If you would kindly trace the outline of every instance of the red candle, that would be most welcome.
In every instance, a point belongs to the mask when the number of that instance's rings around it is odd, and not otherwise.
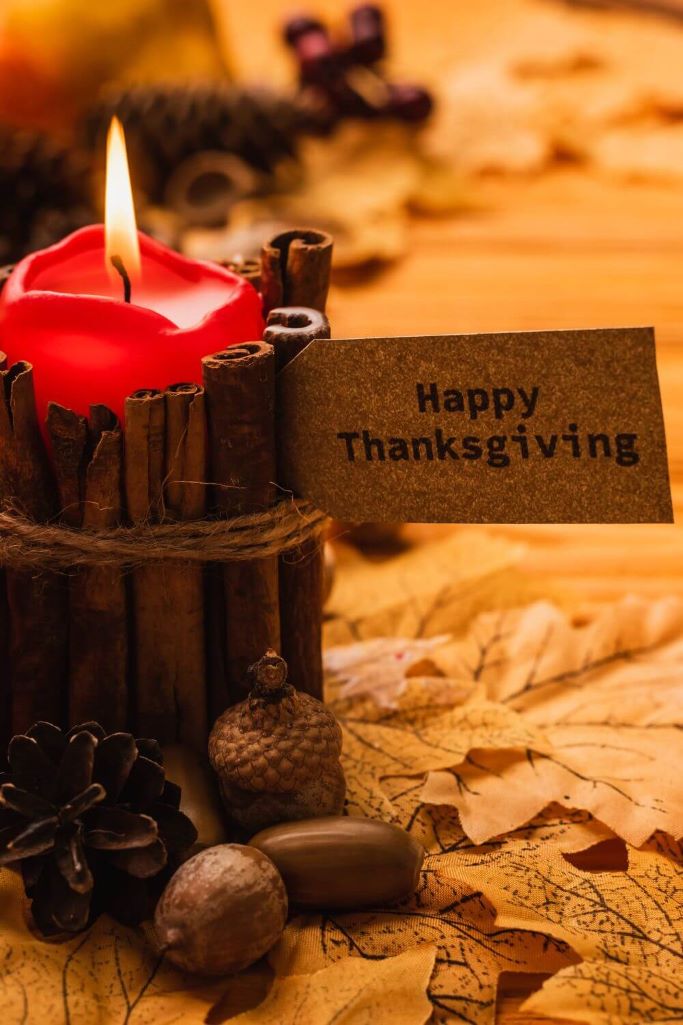
[[[187,259],[136,231],[128,178],[114,190],[108,163],[107,238],[101,224],[81,229],[51,248],[30,255],[17,264],[0,295],[0,347],[11,363],[22,358],[32,363],[40,418],[44,418],[50,399],[86,416],[92,403],[102,403],[121,416],[125,397],[140,388],[163,388],[175,382],[201,380],[200,357],[230,345],[261,338],[263,327],[260,298],[251,285],[220,266]],[[126,277],[130,284],[130,302],[125,301]]]

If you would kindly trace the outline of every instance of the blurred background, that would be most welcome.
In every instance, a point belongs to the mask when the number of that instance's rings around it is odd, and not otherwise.
[[[0,0],[0,255],[6,263],[102,216],[104,136],[111,114],[119,113],[127,133],[140,226],[193,256],[243,263],[257,253],[263,236],[283,226],[306,223],[332,229],[337,243],[330,317],[337,337],[655,324],[675,508],[683,504],[683,300],[678,276],[683,259],[683,4],[673,0],[627,0],[592,4],[570,0],[391,0],[377,6],[283,0],[127,0],[97,5],[88,0]],[[522,526],[489,528],[487,533],[524,546],[521,564],[543,588],[567,589],[592,600],[625,592],[683,592],[683,548],[678,527]],[[453,530],[446,527],[406,527],[403,540],[431,538]]]

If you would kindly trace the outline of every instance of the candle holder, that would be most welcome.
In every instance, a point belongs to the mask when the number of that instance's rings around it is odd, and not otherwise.
[[[108,732],[125,729],[166,742],[179,740],[205,752],[209,725],[225,708],[246,697],[246,671],[269,647],[281,651],[300,690],[322,697],[323,513],[278,488],[277,372],[314,338],[330,337],[325,312],[333,239],[319,231],[298,230],[276,235],[264,245],[260,267],[244,265],[245,276],[261,290],[267,322],[264,339],[233,346],[202,359],[202,382],[173,385],[163,391],[139,390],[126,398],[124,426],[107,407],[92,406],[90,420],[52,402],[48,407],[46,444],[36,410],[32,365],[19,361],[8,367],[0,354],[0,663],[0,743],[40,719],[63,725],[97,719]],[[0,272],[0,288],[12,271]]]

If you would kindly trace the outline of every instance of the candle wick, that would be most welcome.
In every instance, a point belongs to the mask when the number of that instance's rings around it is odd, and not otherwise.
[[[122,278],[124,290],[124,303],[131,303],[131,281],[122,259],[119,255],[113,255],[110,259],[111,264]]]

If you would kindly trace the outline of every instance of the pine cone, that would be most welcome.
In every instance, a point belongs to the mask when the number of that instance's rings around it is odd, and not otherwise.
[[[0,263],[14,262],[30,251],[52,244],[73,230],[97,219],[89,204],[90,178],[87,161],[79,154],[61,147],[44,134],[0,127]]]
[[[180,788],[165,779],[159,743],[122,733],[107,734],[97,723],[84,723],[65,734],[53,725],[41,722],[11,740],[8,752],[9,770],[0,777],[0,865],[21,862],[26,893],[31,898],[33,918],[44,935],[82,930],[103,910],[130,925],[151,915],[155,901],[183,853],[196,841],[196,829],[179,809]]]
[[[153,203],[164,203],[167,182],[183,162],[196,154],[209,151],[234,154],[257,171],[270,174],[281,160],[296,157],[296,138],[303,133],[318,131],[325,127],[324,116],[308,103],[264,89],[242,89],[223,83],[207,83],[191,86],[172,84],[141,85],[110,94],[89,111],[83,126],[85,143],[94,152],[104,152],[104,140],[111,117],[115,115],[124,123],[133,179]]]
[[[270,651],[249,670],[254,684],[248,698],[222,714],[214,726],[209,741],[209,758],[218,778],[226,810],[237,823],[252,833],[276,822],[341,813],[344,801],[345,781],[339,758],[342,744],[341,729],[333,714],[318,700],[287,683],[287,665],[275,652]]]

